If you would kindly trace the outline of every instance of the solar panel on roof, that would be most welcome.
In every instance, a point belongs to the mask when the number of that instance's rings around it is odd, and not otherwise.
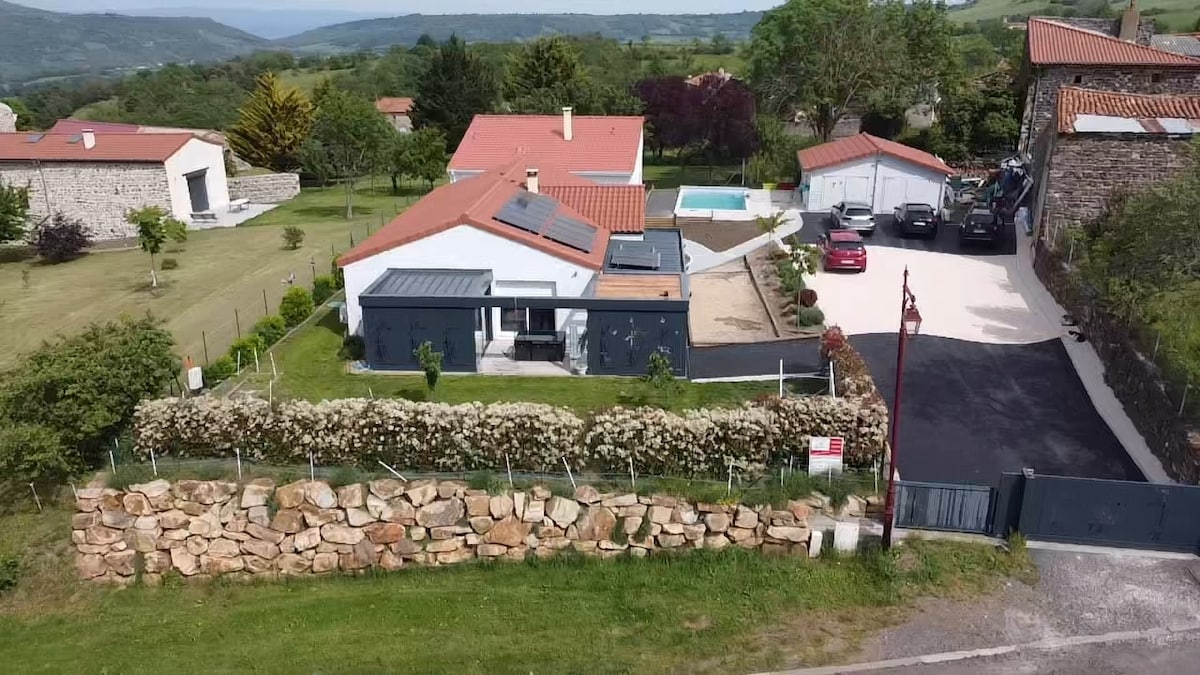
[[[68,139],[68,143],[73,144],[77,144],[83,140],[82,134],[76,134]]]
[[[551,222],[543,233],[545,237],[559,243],[587,253],[591,252],[596,235],[597,229],[589,224],[564,216],[557,216]]]
[[[45,135],[44,133],[31,133],[26,138],[26,143],[36,143],[43,139]]]
[[[502,206],[500,210],[495,213],[494,218],[499,221],[535,234],[539,234],[545,226],[557,207],[557,203],[547,197],[525,193],[516,195]]]
[[[661,266],[661,253],[657,251],[653,244],[646,242],[622,242],[610,255],[610,264],[614,267],[630,269],[656,270]]]

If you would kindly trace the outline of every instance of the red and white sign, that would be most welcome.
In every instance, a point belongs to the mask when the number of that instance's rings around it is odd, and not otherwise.
[[[810,437],[809,474],[815,476],[819,475],[842,474],[843,463],[844,437]]]

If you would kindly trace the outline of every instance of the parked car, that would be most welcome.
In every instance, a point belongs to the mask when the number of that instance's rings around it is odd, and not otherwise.
[[[832,207],[830,217],[831,229],[849,229],[869,235],[875,231],[875,220],[872,208],[869,204],[856,202],[839,202]]]
[[[818,247],[821,253],[822,261],[822,266],[825,271],[850,269],[865,272],[867,268],[867,252],[862,239],[858,233],[852,230],[835,230],[818,238]]]
[[[923,235],[934,239],[937,235],[940,219],[938,213],[930,204],[906,203],[895,208],[893,226],[897,234],[902,236],[915,235]]]
[[[982,208],[972,210],[963,220],[959,230],[959,239],[960,245],[971,243],[982,243],[993,246],[999,245],[1003,238],[1003,222],[998,214],[990,210]]]

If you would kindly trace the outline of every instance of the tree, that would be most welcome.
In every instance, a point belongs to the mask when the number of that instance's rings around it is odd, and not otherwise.
[[[353,218],[353,198],[356,179],[369,171],[375,165],[379,149],[394,131],[376,110],[372,102],[358,95],[335,89],[327,94],[318,107],[312,130],[312,140],[319,144],[320,152],[337,177],[342,180],[345,191],[345,218]],[[309,146],[306,150],[316,152],[314,146]]]
[[[522,46],[518,52],[509,56],[507,74],[506,99],[514,112],[552,114],[559,112],[563,106],[574,106],[582,115],[600,111],[587,109],[593,103],[590,91],[592,85],[582,64],[579,50],[564,38],[560,36],[540,38]]]
[[[905,57],[906,44],[894,38],[903,31],[892,3],[875,4],[868,0],[790,0],[785,4],[768,12],[752,31],[750,77],[758,92],[760,101],[778,116],[789,117],[794,110],[802,113],[819,138],[829,141],[837,124],[850,109],[865,106],[869,95],[898,78],[897,70],[911,66]]]
[[[755,220],[760,232],[768,235],[769,241],[773,241],[775,233],[787,220],[783,211],[781,210],[765,216],[757,216]]]
[[[29,207],[29,187],[12,184],[6,184],[0,180],[0,243],[17,240],[25,236]]]
[[[297,250],[306,236],[304,230],[296,226],[290,225],[283,228],[282,235],[285,248],[289,250]]]
[[[22,99],[11,97],[7,98],[0,98],[0,103],[7,105],[16,116],[16,131],[22,131],[31,130],[35,128],[35,123],[33,114]]]
[[[491,110],[496,100],[498,89],[495,77],[489,67],[478,55],[468,51],[465,42],[452,35],[432,55],[429,66],[419,81],[412,114],[417,127],[435,127],[442,131],[450,147],[457,147],[474,116]]]
[[[708,159],[710,167],[718,160],[741,160],[750,156],[758,147],[755,100],[749,88],[739,80],[722,78],[718,75],[706,75],[696,84],[688,86],[699,91],[687,99],[699,108],[692,116],[699,121],[697,140]]]
[[[634,85],[634,93],[642,103],[649,132],[649,144],[661,158],[663,150],[682,150],[696,143],[703,123],[700,118],[699,90],[688,85],[683,76],[657,76],[643,79]]]
[[[155,269],[154,256],[161,252],[163,246],[168,239],[178,242],[186,241],[187,236],[186,225],[168,214],[166,210],[158,206],[148,206],[140,209],[127,211],[126,221],[137,228],[139,244],[142,250],[150,254],[151,260],[150,272],[152,281],[152,287],[157,287],[158,281]]]
[[[428,391],[431,399],[435,391],[442,369],[443,354],[434,350],[431,342],[427,341],[421,343],[413,353],[424,373]]]
[[[56,213],[52,218],[38,225],[32,234],[31,243],[37,253],[43,260],[55,264],[71,260],[79,256],[84,249],[91,245],[92,241],[81,220],[70,218],[61,213]]]
[[[293,327],[300,324],[311,315],[314,310],[314,303],[311,293],[307,290],[296,285],[287,290],[281,300],[279,313],[288,328]]]
[[[226,133],[230,146],[236,154],[255,166],[264,167],[279,172],[293,172],[301,166],[300,151],[311,130],[313,119],[313,110],[309,101],[298,89],[282,86],[275,73],[268,72],[259,76],[255,91],[239,112],[239,119]]]
[[[426,127],[410,133],[396,135],[384,158],[384,165],[391,177],[393,194],[399,192],[398,178],[403,175],[427,181],[430,189],[436,181],[446,174],[447,156],[445,138],[439,129]]]
[[[135,407],[142,399],[160,395],[177,374],[181,365],[173,353],[174,341],[170,333],[149,316],[139,319],[123,317],[117,322],[89,324],[78,336],[57,338],[24,357],[0,381],[0,428],[18,425],[32,425],[51,431],[61,441],[71,465],[98,464],[116,435],[130,424]]]

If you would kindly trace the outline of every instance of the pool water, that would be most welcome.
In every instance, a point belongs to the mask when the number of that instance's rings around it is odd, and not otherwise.
[[[681,196],[679,208],[688,209],[721,210],[746,210],[746,202],[745,193],[741,191],[725,190],[685,190]]]

